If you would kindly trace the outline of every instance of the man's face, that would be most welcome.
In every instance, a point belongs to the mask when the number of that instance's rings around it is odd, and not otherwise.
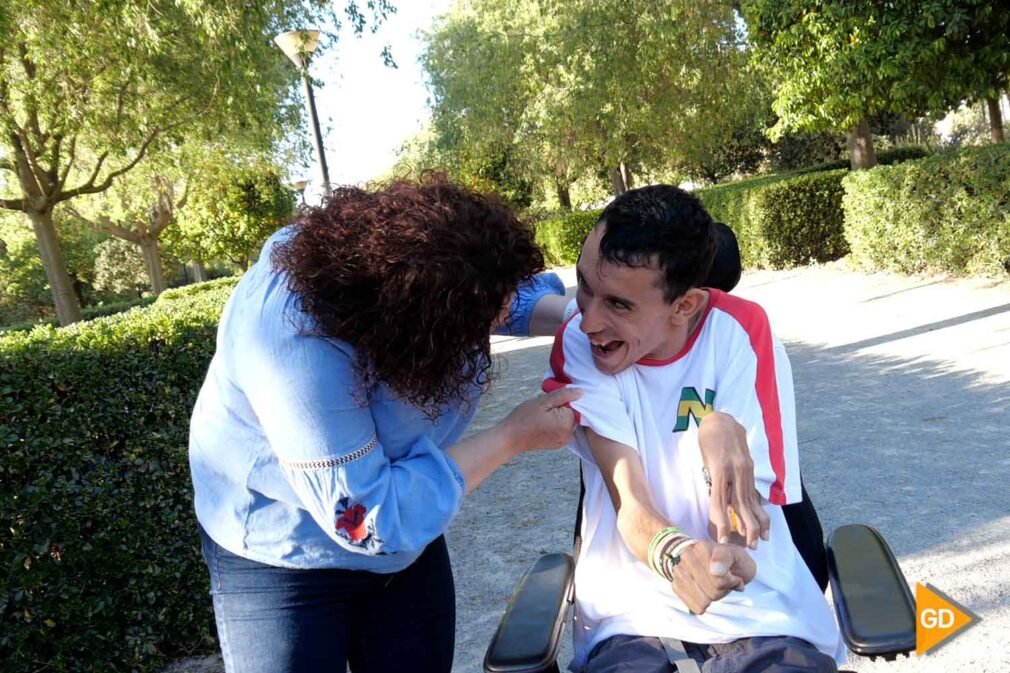
[[[643,358],[663,360],[674,356],[686,340],[686,329],[680,317],[680,299],[669,304],[664,301],[661,270],[655,265],[634,268],[601,260],[599,252],[600,241],[605,231],[605,224],[600,224],[590,233],[583,246],[577,268],[578,283],[577,302],[582,314],[581,330],[590,338],[594,363],[599,370],[608,374],[617,374]]]

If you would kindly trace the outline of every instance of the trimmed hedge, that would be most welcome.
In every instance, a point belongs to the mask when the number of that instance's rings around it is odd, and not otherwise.
[[[218,292],[223,289],[229,291],[235,287],[241,278],[241,276],[226,276],[219,278],[199,283],[195,283],[166,290],[157,298],[157,302],[162,302],[175,301],[181,298],[186,298],[195,297],[201,294],[209,292]]]
[[[841,202],[843,191],[841,182],[847,170],[771,175],[695,191],[713,218],[729,225],[737,235],[744,266],[787,268],[812,261],[823,262],[838,259],[847,253],[848,247],[844,238]]]
[[[82,309],[82,320],[86,321],[123,312],[136,307],[147,306],[155,301],[155,297],[146,297],[137,299],[106,304],[98,306],[86,307]],[[42,321],[16,323],[5,326],[0,326],[0,334],[24,331],[28,331],[40,325],[58,326],[58,320],[54,318]]]
[[[599,219],[602,210],[592,210],[568,213],[560,216],[540,221],[535,226],[537,244],[542,248],[548,266],[574,265],[577,261],[584,241]]]
[[[189,415],[213,352],[219,315],[236,278],[180,290],[147,307],[59,329],[44,327],[0,338],[0,567],[6,578],[0,593],[0,655],[6,673],[82,671],[150,671],[166,656],[212,647],[212,608],[208,598],[206,570],[199,553],[187,457]]]
[[[124,312],[134,308],[147,306],[157,301],[172,300],[176,298],[213,290],[223,286],[232,287],[238,282],[241,276],[227,276],[209,281],[168,289],[157,297],[148,297],[83,308],[82,313],[82,321],[87,321]],[[16,332],[28,331],[40,326],[59,327],[58,320],[54,318],[48,320],[40,321],[16,323],[5,326],[0,326],[0,335]]]
[[[920,159],[932,155],[931,151],[925,147],[913,145],[896,147],[881,151],[877,155],[878,165],[893,165],[907,161]],[[847,169],[851,166],[849,159],[840,159],[814,165],[793,171],[791,174],[795,175],[832,170]]]
[[[845,232],[852,249],[851,260],[857,266],[869,270],[889,270],[909,273],[938,272],[1001,275],[1010,272],[1010,146],[1000,145],[963,151],[955,154],[939,154],[917,161],[852,173],[844,179]]]

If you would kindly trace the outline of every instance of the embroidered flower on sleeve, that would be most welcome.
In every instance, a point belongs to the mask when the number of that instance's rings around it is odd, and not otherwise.
[[[371,550],[380,545],[381,541],[375,533],[374,520],[368,518],[368,510],[360,503],[351,503],[348,497],[342,497],[337,504],[335,528],[336,532],[352,544],[367,550]]]

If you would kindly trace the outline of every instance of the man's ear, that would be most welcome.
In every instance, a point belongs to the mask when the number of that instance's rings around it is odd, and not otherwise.
[[[674,312],[673,317],[674,321],[683,324],[689,323],[693,317],[705,308],[708,296],[706,292],[699,288],[690,288],[686,293],[676,300],[677,305]]]

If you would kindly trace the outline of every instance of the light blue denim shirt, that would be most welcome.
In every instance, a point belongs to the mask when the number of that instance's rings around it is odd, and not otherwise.
[[[472,402],[444,408],[434,423],[381,385],[364,403],[356,383],[354,350],[348,343],[302,334],[312,320],[297,308],[297,297],[289,291],[287,276],[272,269],[269,252],[274,244],[290,235],[290,227],[270,237],[258,262],[249,269],[228,300],[219,325],[216,350],[191,417],[189,453],[197,519],[213,540],[232,553],[269,565],[294,568],[346,568],[392,573],[411,565],[427,544],[446,530],[459,509],[465,489],[464,477],[443,449],[459,441],[476,410],[479,389],[475,387]],[[545,273],[520,287],[505,331],[512,334],[526,334],[533,305],[546,294],[565,292],[559,278]]]

